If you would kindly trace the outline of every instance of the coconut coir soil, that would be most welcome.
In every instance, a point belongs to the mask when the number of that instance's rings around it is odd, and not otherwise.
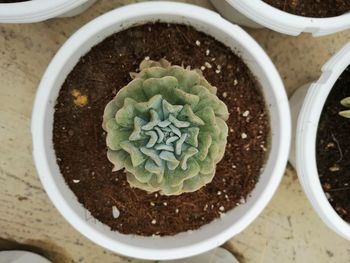
[[[279,9],[287,12],[293,14],[301,16],[310,17],[321,18],[338,16],[346,13],[350,11],[350,0],[262,0],[265,2]]]
[[[268,114],[260,88],[246,65],[228,48],[214,39],[187,26],[156,23],[131,28],[113,35],[106,39],[81,58],[64,83],[58,97],[54,118],[53,142],[61,172],[67,183],[79,200],[91,213],[93,217],[121,233],[144,235],[172,235],[183,231],[196,229],[212,221],[234,207],[243,203],[256,184],[266,157],[270,129]],[[137,70],[139,64],[146,56],[154,60],[165,58],[174,64],[202,68],[205,76],[210,83],[218,87],[218,95],[228,106],[230,114],[228,125],[230,130],[225,156],[217,167],[216,175],[212,182],[196,192],[183,194],[179,196],[162,196],[156,193],[150,194],[142,190],[130,188],[123,171],[112,172],[112,164],[107,160],[105,139],[106,135],[101,127],[103,112],[106,104],[115,96],[117,92],[131,80],[129,73]],[[77,91],[88,100],[86,105],[77,103]],[[118,218],[114,218],[112,214],[113,205],[121,212]]]
[[[350,135],[350,120],[338,115],[338,111],[347,110],[339,102],[344,98],[350,96],[350,65],[339,78],[333,88],[327,99],[320,119],[317,136],[317,143],[316,147],[317,153],[317,162],[318,170],[322,186],[332,206],[343,219],[350,223]]]

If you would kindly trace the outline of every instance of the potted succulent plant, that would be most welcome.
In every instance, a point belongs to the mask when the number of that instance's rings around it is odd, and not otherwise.
[[[157,192],[166,195],[177,195],[187,192],[194,192],[213,180],[216,169],[216,164],[223,158],[227,141],[228,128],[226,122],[229,114],[227,107],[216,95],[216,88],[210,85],[200,72],[173,65],[163,59],[158,62],[144,60],[140,66],[140,72],[133,75],[133,81],[119,91],[117,95],[107,104],[104,114],[103,128],[107,131],[108,158],[114,165],[114,170],[126,169],[127,180],[131,186],[142,189],[150,193]]]
[[[39,176],[52,201],[65,218],[80,232],[98,244],[123,255],[146,259],[171,259],[187,257],[207,251],[223,243],[249,225],[269,202],[283,175],[289,151],[290,125],[288,102],[281,80],[271,61],[255,41],[239,27],[231,24],[214,12],[187,4],[164,2],[149,2],[127,6],[110,12],[94,20],[75,33],[60,50],[50,64],[42,80],[36,97],[32,119],[33,153]],[[88,221],[86,215],[96,219]]]
[[[292,148],[290,160],[297,170],[299,178],[306,194],[317,213],[326,224],[337,233],[350,241],[349,206],[349,171],[348,167],[349,157],[349,139],[346,130],[350,126],[349,119],[349,109],[350,61],[350,45],[348,44],[340,51],[323,67],[320,79],[312,84],[306,85],[296,91],[290,100],[293,118],[293,125],[297,129],[293,137],[296,141]]]
[[[96,0],[57,0],[53,1],[41,0],[0,0],[0,23],[30,23],[43,21],[55,17],[60,17],[73,16],[78,14],[82,12],[92,5]]]
[[[211,0],[213,4],[224,17],[238,24],[250,27],[266,27],[281,33],[292,35],[298,35],[304,32],[311,33],[315,36],[322,36],[338,32],[350,28],[350,4],[348,0],[340,1],[310,1],[288,0],[284,1],[278,0],[252,0],[248,1],[232,0]]]

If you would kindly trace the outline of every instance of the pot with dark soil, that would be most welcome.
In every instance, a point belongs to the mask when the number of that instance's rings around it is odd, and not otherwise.
[[[292,155],[291,160],[298,171],[298,175],[306,194],[317,212],[324,222],[331,228],[346,239],[350,240],[350,151],[350,143],[348,130],[350,126],[350,102],[350,45],[348,44],[324,66],[322,75],[319,80],[311,85],[307,85],[300,89],[292,96],[291,101],[293,115],[293,123],[297,126],[296,139],[296,150],[291,152],[296,158]],[[298,111],[302,103],[303,105],[297,119]],[[304,102],[301,101],[307,92]]]
[[[212,249],[241,231],[253,221],[267,204],[277,187],[284,171],[289,148],[290,130],[288,105],[282,82],[270,60],[258,45],[241,29],[229,23],[211,11],[185,4],[156,2],[137,4],[115,10],[89,23],[69,39],[50,64],[39,88],[33,112],[32,129],[35,161],[43,185],[59,210],[72,225],[93,241],[120,254],[146,259],[173,259],[194,255]]]
[[[97,0],[57,0],[53,1],[45,0],[0,0],[0,23],[29,23],[38,22],[57,17],[68,17],[78,15],[84,11],[93,4]]]
[[[298,35],[303,32],[311,33],[315,36],[320,36],[335,33],[350,28],[350,0],[323,0],[319,1],[311,0],[252,0],[248,1],[234,0],[212,0],[213,5],[218,9],[223,16],[236,23],[251,27],[263,26],[269,28],[278,32],[290,35]]]

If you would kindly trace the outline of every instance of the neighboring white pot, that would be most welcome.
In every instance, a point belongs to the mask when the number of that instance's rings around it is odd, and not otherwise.
[[[224,17],[235,23],[254,28],[263,26],[278,32],[295,36],[305,32],[312,33],[313,36],[321,36],[335,33],[350,28],[350,12],[341,16],[326,18],[314,18],[295,15],[282,11],[260,0],[211,0],[212,3]]]
[[[319,120],[326,100],[336,81],[343,72],[350,64],[350,42],[325,64],[322,69],[322,74],[319,80],[309,85],[305,85],[294,93],[290,100],[293,123],[293,127],[296,128],[295,141],[292,145],[290,160],[296,169],[298,174],[299,179],[306,194],[313,207],[324,222],[326,224],[337,233],[350,241],[350,225],[346,222],[338,215],[329,202],[322,188],[318,173],[316,159],[316,140]]]
[[[24,2],[0,4],[0,23],[30,23],[43,21],[55,17],[59,17],[73,16],[78,14],[84,11],[93,4],[97,0],[32,0]]]
[[[96,243],[117,253],[136,258],[165,260],[188,257],[208,251],[222,244],[246,228],[261,212],[269,202],[278,186],[284,172],[289,152],[291,133],[290,115],[288,101],[283,84],[278,73],[270,59],[259,45],[241,28],[226,21],[216,13],[203,8],[191,5],[171,2],[145,2],[127,6],[109,12],[95,19],[76,32],[61,48],[51,62],[41,82],[36,95],[32,117],[33,154],[39,176],[46,191],[54,204],[68,222],[84,235]],[[269,109],[272,130],[271,147],[265,168],[255,188],[252,192],[246,203],[230,211],[223,217],[192,232],[181,233],[174,236],[158,237],[144,237],[132,235],[125,235],[111,230],[105,225],[94,220],[86,220],[87,210],[80,204],[60,173],[57,163],[52,141],[54,108],[59,91],[67,76],[82,56],[88,52],[91,48],[112,34],[136,25],[157,21],[190,25],[203,32],[215,38],[240,54],[260,83]]]

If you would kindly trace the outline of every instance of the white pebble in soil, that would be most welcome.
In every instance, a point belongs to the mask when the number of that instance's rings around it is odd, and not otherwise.
[[[112,206],[112,212],[113,218],[117,219],[120,215],[120,212],[116,206]]]
[[[210,68],[208,69],[212,68],[212,66],[209,62],[206,62],[204,63],[205,67]]]
[[[242,140],[243,139],[246,139],[248,137],[246,133],[243,132],[241,135]]]
[[[251,113],[247,110],[244,112],[243,112],[242,116],[245,117],[249,117],[247,116]]]

